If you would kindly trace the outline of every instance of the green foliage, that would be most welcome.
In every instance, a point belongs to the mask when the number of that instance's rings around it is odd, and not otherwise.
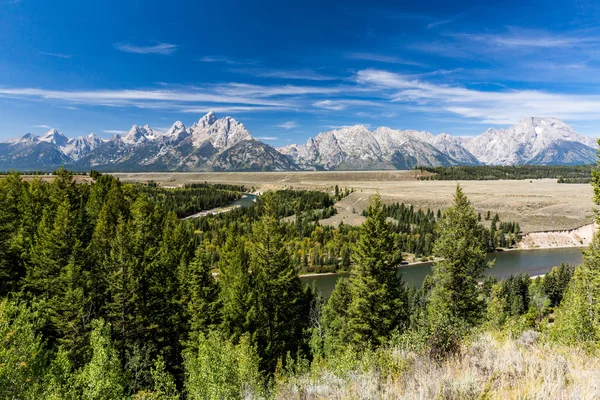
[[[543,288],[550,301],[550,306],[555,307],[561,303],[564,293],[574,273],[574,267],[563,263],[559,266],[554,268],[544,276],[543,283]]]
[[[433,356],[439,357],[456,350],[460,339],[466,334],[467,330],[478,323],[484,310],[484,304],[479,292],[477,281],[490,266],[485,262],[486,250],[483,244],[474,238],[481,237],[483,228],[478,222],[477,214],[461,188],[457,186],[453,205],[447,209],[438,224],[438,239],[434,247],[434,253],[442,259],[433,266],[433,284],[428,302],[425,309],[424,336],[428,338]]]
[[[44,347],[44,339],[39,331],[44,322],[39,312],[28,308],[25,303],[17,301],[10,301],[6,298],[0,301],[0,340],[2,344],[0,348],[0,398],[7,399],[36,399],[41,397],[42,381],[45,371],[46,351]]]
[[[282,232],[271,204],[271,200],[268,195],[265,200],[265,213],[251,235],[252,243],[250,249],[250,271],[252,271],[252,285],[250,301],[251,306],[246,320],[252,321],[251,338],[256,345],[261,361],[261,369],[273,373],[278,359],[283,359],[288,352],[295,354],[306,344],[304,334],[309,325],[305,316],[308,315],[312,294],[309,289],[304,287],[290,261],[289,253],[284,245]]]
[[[423,180],[500,180],[551,179],[562,179],[562,183],[588,183],[591,177],[592,165],[570,166],[542,165],[522,165],[520,166],[463,166],[441,167],[414,167],[422,172],[425,171],[433,173],[434,175],[422,177]]]
[[[396,271],[396,266],[400,261],[400,255],[395,246],[396,239],[391,227],[387,221],[380,195],[375,195],[367,211],[367,218],[361,229],[360,237],[353,252],[353,266],[350,279],[339,282],[325,311],[328,330],[328,347],[336,348],[345,345],[361,348],[384,343],[393,330],[403,330],[408,319],[408,309],[406,289]]]
[[[192,400],[225,399],[238,399],[260,397],[263,385],[259,368],[259,358],[247,335],[241,336],[240,341],[236,343],[224,338],[215,331],[211,331],[206,334],[198,335],[196,345],[185,354],[185,372],[186,376],[185,391],[188,399]]]
[[[152,202],[161,204],[164,210],[168,212],[174,212],[178,218],[186,217],[202,211],[224,206],[241,197],[245,188],[231,185],[212,185],[206,184],[191,184],[187,185],[183,188],[164,188],[153,185],[136,185],[136,190],[147,195]]]
[[[78,384],[81,388],[81,400],[110,400],[123,398],[125,393],[125,383],[123,377],[123,372],[117,352],[111,341],[108,327],[103,320],[97,320],[93,322],[93,329],[91,333],[90,344],[92,353],[92,357],[89,363],[85,365],[78,377]]]
[[[586,343],[584,342],[599,344],[600,340],[600,304],[598,300],[600,293],[600,236],[596,233],[590,246],[584,253],[584,263],[577,267],[565,293],[559,308],[555,311],[555,321],[550,330],[551,336],[556,341],[569,344]]]

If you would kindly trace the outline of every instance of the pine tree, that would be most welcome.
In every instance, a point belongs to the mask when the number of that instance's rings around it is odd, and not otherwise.
[[[367,219],[362,225],[359,239],[352,253],[353,267],[349,284],[351,301],[348,307],[346,324],[342,330],[342,335],[346,342],[361,348],[369,343],[378,344],[385,342],[394,329],[402,330],[408,319],[407,310],[407,295],[403,284],[397,273],[396,268],[400,261],[400,255],[395,246],[395,236],[390,225],[387,221],[380,195],[376,193],[366,213]]]
[[[311,296],[310,291],[304,287],[291,263],[271,197],[267,193],[264,197],[264,213],[261,219],[256,225],[252,234],[252,245],[250,249],[250,271],[252,272],[251,309],[246,319],[254,324],[250,330],[251,338],[256,345],[261,361],[261,369],[273,373],[278,360],[283,360],[288,351],[295,355],[305,344],[304,331],[308,326],[308,319]]]
[[[18,232],[20,228],[22,213],[20,209],[23,198],[24,186],[20,176],[16,173],[12,173],[0,179],[0,284],[0,295],[3,296],[13,291],[17,291],[20,285],[20,280],[25,273],[23,263],[20,256]]]
[[[560,306],[555,313],[555,322],[551,329],[551,336],[557,341],[572,344],[586,342],[598,344],[600,339],[600,231],[596,231],[588,248],[584,253],[583,264],[577,267],[565,293]],[[600,206],[600,171],[593,169],[591,182],[594,192],[594,203]],[[600,213],[596,212],[596,223],[600,223]],[[598,162],[600,166],[600,157]]]
[[[432,353],[436,357],[440,357],[457,348],[460,339],[470,327],[474,326],[481,317],[485,306],[479,294],[477,281],[490,266],[486,261],[486,249],[478,238],[482,236],[482,227],[478,222],[475,210],[461,188],[457,185],[453,205],[447,209],[437,226],[438,238],[434,246],[434,254],[442,259],[433,266],[433,286],[425,314],[424,337],[428,338]]]
[[[219,276],[218,280],[219,290],[219,297],[222,307],[222,319],[221,330],[227,334],[233,342],[237,342],[243,333],[248,331],[252,322],[247,320],[250,304],[250,296],[252,285],[251,276],[249,268],[249,256],[245,249],[245,245],[242,239],[235,230],[231,230],[224,246],[221,251],[221,257],[219,263]]]
[[[188,345],[195,344],[199,334],[208,332],[209,329],[218,325],[220,321],[220,311],[218,299],[218,286],[212,274],[212,264],[209,259],[207,254],[200,246],[197,251],[194,260],[187,266],[186,278],[183,301],[187,309],[187,316],[189,323]]]
[[[394,329],[402,331],[408,321],[408,299],[406,290],[397,272],[396,267],[400,261],[400,255],[395,247],[396,239],[391,226],[386,220],[383,204],[378,193],[373,198],[366,212],[367,218],[362,227],[359,239],[352,253],[353,264],[350,278],[346,280],[339,280],[324,311],[324,319],[327,332],[326,347],[327,351],[344,346],[351,345],[357,348],[380,344],[386,341]]]
[[[125,358],[126,352],[131,350],[140,337],[140,328],[139,319],[143,317],[139,312],[140,304],[140,291],[139,286],[140,273],[139,260],[136,258],[132,243],[132,235],[127,224],[121,216],[116,228],[115,234],[111,241],[110,255],[105,259],[102,269],[105,273],[103,286],[106,287],[105,303],[103,304],[102,315],[105,315],[115,337],[115,345],[119,350],[121,359]]]
[[[96,310],[89,288],[93,283],[89,278],[89,273],[85,269],[85,255],[80,242],[76,240],[69,262],[62,269],[56,280],[56,294],[50,299],[50,319],[58,335],[58,342],[69,355],[71,359],[75,363],[83,358],[85,342],[89,329],[89,324]]]
[[[56,211],[54,221],[50,220],[50,214],[45,214],[39,226],[37,237],[31,251],[29,263],[27,267],[26,286],[29,291],[35,295],[40,295],[43,299],[48,300],[54,296],[59,286],[57,280],[63,267],[68,264],[77,239],[75,230],[74,217],[68,199],[64,199]]]

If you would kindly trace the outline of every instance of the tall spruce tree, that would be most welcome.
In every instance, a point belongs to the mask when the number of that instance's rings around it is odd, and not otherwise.
[[[199,247],[196,252],[194,259],[187,267],[183,301],[187,309],[187,315],[189,327],[188,341],[190,346],[195,346],[199,335],[207,332],[218,325],[220,321],[220,312],[218,298],[218,286],[212,274],[212,265],[208,255],[203,248]]]
[[[460,186],[457,187],[452,206],[445,211],[436,228],[438,237],[433,250],[435,255],[442,259],[433,266],[433,285],[425,312],[425,336],[428,340],[434,356],[443,356],[457,347],[459,339],[482,317],[484,309],[484,300],[480,298],[477,281],[491,265],[486,262],[486,248],[478,238],[482,236],[483,227],[479,224],[476,212]]]
[[[386,341],[394,329],[403,330],[408,320],[408,300],[406,290],[396,268],[401,259],[399,251],[395,247],[396,237],[389,222],[387,222],[380,194],[375,194],[366,212],[367,218],[361,228],[360,236],[352,254],[353,267],[348,282],[340,281],[332,295],[327,311],[331,333],[337,337],[332,340],[341,345],[352,345],[358,348],[380,344]]]
[[[24,185],[20,177],[17,173],[12,173],[0,179],[0,283],[0,295],[4,296],[10,292],[18,290],[19,282],[24,274],[24,268],[22,260],[20,256],[18,234],[21,224],[22,212],[20,209],[20,205],[23,200],[23,194],[25,190]]]
[[[572,344],[586,342],[598,344],[600,339],[600,231],[596,231],[589,247],[584,252],[583,264],[577,267],[565,293],[560,306],[556,311],[555,322],[551,329],[551,335],[557,341]],[[593,169],[591,182],[594,192],[594,203],[600,206],[600,171]],[[600,213],[596,209],[596,224],[600,223]],[[600,164],[600,156],[597,164]]]
[[[278,360],[284,360],[288,352],[295,355],[306,343],[305,331],[309,324],[309,315],[311,296],[310,290],[303,285],[296,270],[290,262],[290,257],[285,245],[282,229],[277,219],[272,198],[268,194],[264,196],[263,216],[254,228],[251,239],[252,243],[250,250],[250,270],[252,274],[251,306],[246,320],[253,321],[253,326],[250,330],[251,338],[256,345],[261,361],[261,369],[268,372],[274,372]]]
[[[219,297],[222,307],[222,320],[221,329],[235,344],[243,333],[249,331],[252,322],[247,319],[250,306],[250,296],[252,285],[251,276],[249,268],[249,256],[247,252],[242,238],[238,235],[236,230],[232,229],[229,233],[227,240],[221,251],[219,263],[219,276],[218,280],[219,290]]]

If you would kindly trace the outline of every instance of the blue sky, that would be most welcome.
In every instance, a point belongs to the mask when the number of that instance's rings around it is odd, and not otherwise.
[[[154,129],[165,130],[177,119],[189,126],[210,110],[234,117],[245,124],[253,135],[275,145],[304,142],[309,136],[341,126],[358,124],[464,135],[479,134],[490,126],[505,127],[526,116],[553,116],[565,120],[582,133],[596,136],[600,129],[600,6],[592,1],[497,2],[427,1],[412,2],[244,1],[123,1],[0,0],[0,140],[30,132],[40,134],[52,126],[71,137],[94,132],[106,137],[127,130],[134,124],[150,124]]]

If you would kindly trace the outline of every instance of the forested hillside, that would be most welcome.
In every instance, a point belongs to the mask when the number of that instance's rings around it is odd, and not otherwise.
[[[180,221],[175,212],[190,199],[148,186],[125,184],[110,176],[96,174],[93,184],[76,184],[68,171],[58,170],[54,182],[24,181],[17,173],[0,178],[0,341],[0,399],[79,399],[382,398],[451,398],[596,397],[600,392],[591,379],[582,379],[578,371],[597,371],[595,349],[600,342],[597,304],[587,301],[600,295],[600,238],[597,234],[580,267],[559,266],[543,279],[517,276],[498,282],[487,278],[481,286],[490,233],[463,192],[458,186],[452,206],[443,212],[418,211],[400,204],[386,205],[374,195],[361,228],[324,228],[315,223],[316,215],[329,215],[338,196],[315,192],[283,191],[263,194],[255,206],[191,221]],[[431,251],[439,260],[421,288],[408,287],[395,269],[409,240],[401,239],[409,228],[414,235],[432,235]],[[305,263],[322,254],[348,266],[350,277],[340,279],[328,300],[303,285],[298,276]],[[490,217],[490,225],[514,233],[518,226]],[[280,223],[281,216],[297,215],[295,223]],[[600,190],[600,173],[594,172],[594,186]],[[520,350],[518,361],[508,361]],[[565,354],[560,361],[550,355]],[[585,357],[573,356],[586,349]]]

